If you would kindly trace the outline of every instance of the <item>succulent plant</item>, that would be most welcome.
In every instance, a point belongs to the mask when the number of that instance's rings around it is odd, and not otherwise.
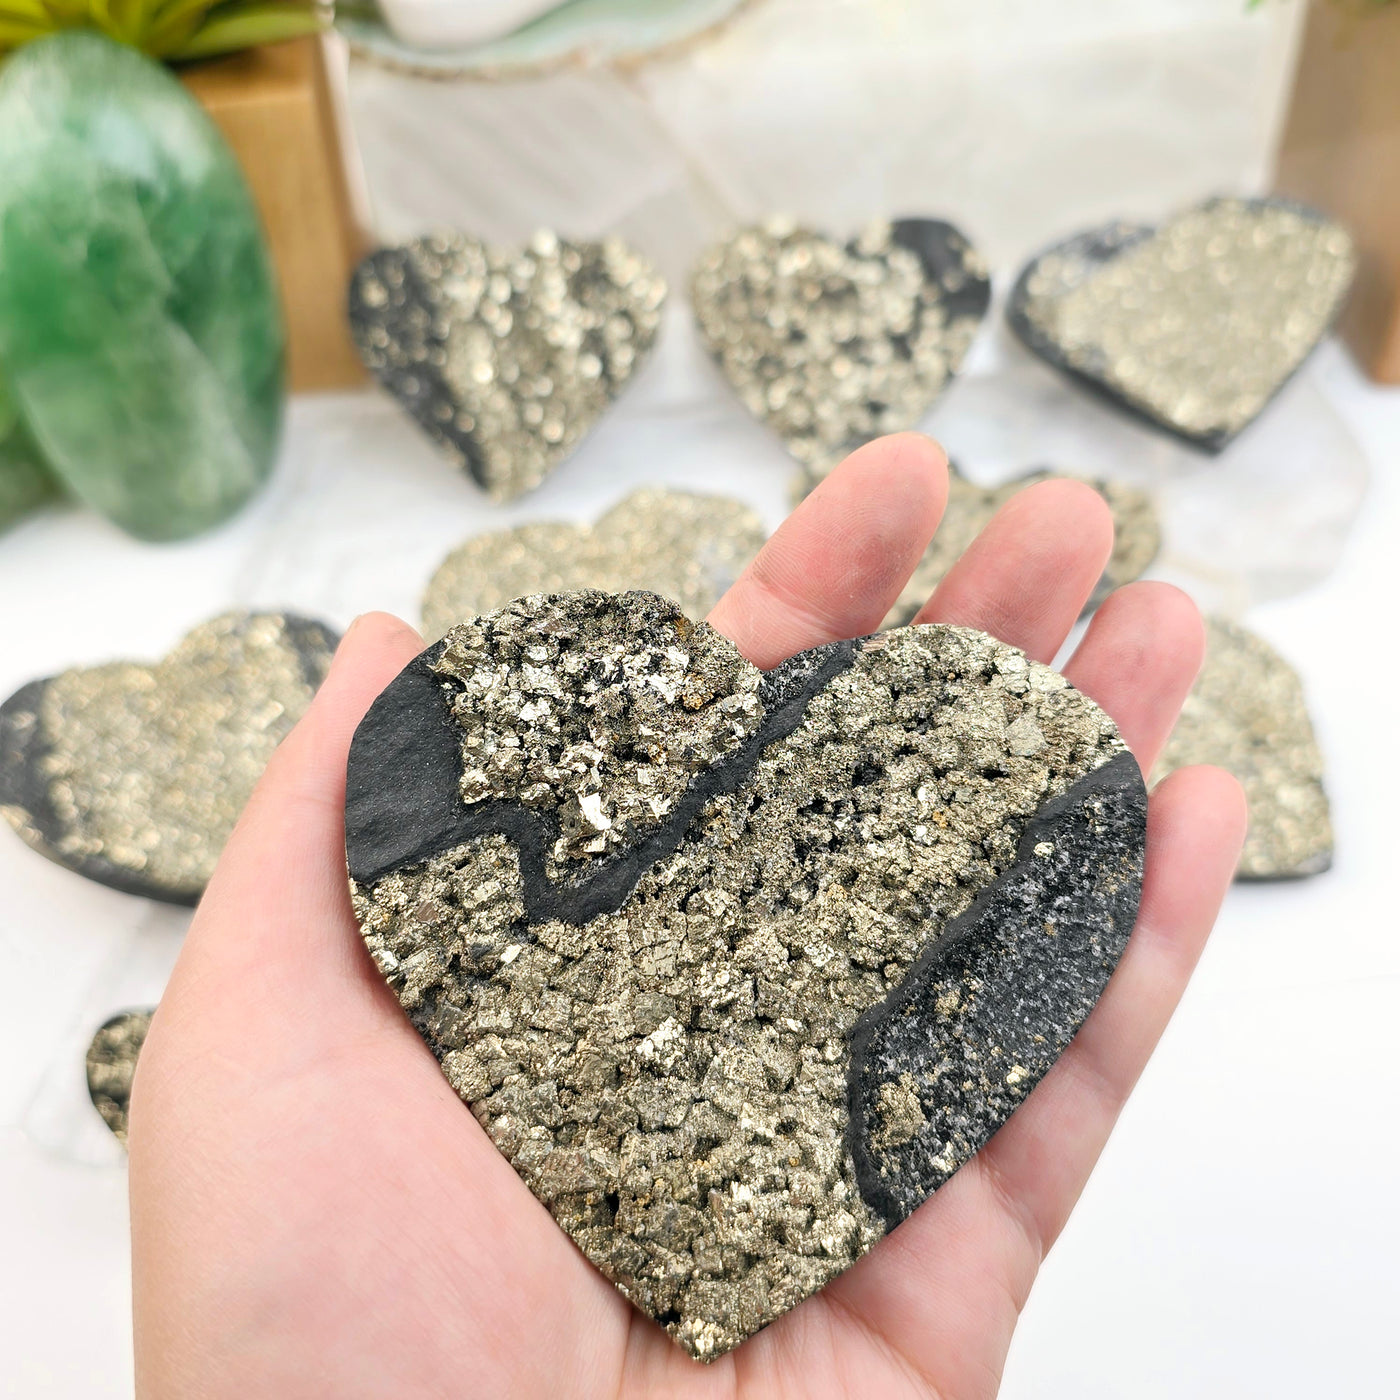
[[[177,63],[209,58],[256,45],[278,41],[315,31],[323,25],[322,8],[315,0],[0,0],[0,54],[52,33],[75,28],[93,29],[166,62]]]

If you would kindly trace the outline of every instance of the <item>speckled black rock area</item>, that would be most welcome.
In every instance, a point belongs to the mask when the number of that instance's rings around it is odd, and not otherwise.
[[[1144,783],[1110,719],[1059,675],[982,633],[948,626],[908,627],[816,649],[760,674],[724,638],[654,595],[587,592],[531,597],[451,630],[381,693],[357,731],[348,761],[346,839],[355,910],[372,957],[457,1091],[522,1178],[591,1261],[698,1360],[717,1358],[836,1277],[949,1177],[1004,1122],[1069,1043],[1110,976],[1136,919],[1146,826]]]
[[[1220,452],[1266,407],[1325,334],[1343,307],[1357,261],[1351,239],[1341,226],[1305,206],[1280,198],[1211,198],[1156,227],[1119,220],[1074,236],[1037,254],[1020,273],[1007,303],[1007,322],[1028,348],[1121,408],[1207,452]]]
[[[324,625],[289,613],[233,613],[200,624],[158,663],[113,662],[28,683],[0,705],[0,812],[31,848],[78,874],[119,891],[179,905],[196,904],[225,841],[274,748],[300,716],[324,678],[339,638]]]

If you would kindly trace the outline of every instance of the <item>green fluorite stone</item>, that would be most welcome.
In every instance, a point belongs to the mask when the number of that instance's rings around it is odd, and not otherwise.
[[[24,46],[0,69],[0,369],[14,413],[50,471],[73,493],[135,535],[151,539],[179,539],[215,525],[242,505],[271,471],[282,419],[284,333],[271,264],[253,202],[235,158],[207,116],[168,71],[138,53],[90,32],[68,32]]]

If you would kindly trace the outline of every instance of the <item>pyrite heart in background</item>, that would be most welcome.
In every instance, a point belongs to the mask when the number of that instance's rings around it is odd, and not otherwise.
[[[1079,235],[1042,252],[1021,272],[1008,303],[1008,322],[1030,349],[1130,410],[1209,452],[1220,450],[1258,415],[1329,329],[1344,301],[1357,263],[1352,241],[1341,226],[1301,206],[1283,200],[1220,198],[1190,208],[1158,228],[1119,221]]]
[[[853,449],[881,434],[913,428],[960,367],[990,300],[990,282],[982,259],[960,232],[947,223],[922,218],[874,224],[844,245],[783,219],[741,230],[703,253],[692,277],[692,302],[701,337],[750,412],[776,430],[808,474],[808,489]]]
[[[523,249],[491,248],[461,234],[441,234],[378,250],[359,264],[348,293],[351,329],[365,364],[435,442],[460,463],[493,499],[504,502],[534,488],[575,448],[636,371],[655,340],[667,286],[648,261],[614,237],[599,243],[572,243],[542,231]]]
[[[1136,765],[1107,716],[1054,672],[982,633],[939,625],[817,648],[763,675],[723,637],[653,595],[582,592],[526,600],[455,629],[413,662],[377,699],[356,733],[347,769],[347,855],[357,917],[374,960],[455,1087],[522,1178],[593,1263],[696,1358],[714,1359],[824,1285],[905,1218],[997,1130],[1067,1046],[1109,978],[1135,921],[1143,857],[1146,794]]]
[[[454,624],[494,610],[517,597],[590,588],[614,592],[645,590],[676,599],[687,616],[704,617],[759,550],[767,536],[760,520],[747,506],[731,498],[648,488],[631,493],[590,526],[551,522],[526,525],[469,539],[449,554],[431,578],[423,603],[423,634],[438,639]]]
[[[94,1035],[86,1055],[86,1072],[89,1094],[94,1106],[118,1140],[124,1143],[127,1137],[129,1102],[138,1058],[154,1014],[154,1008],[121,1012],[105,1022]]]
[[[1208,619],[1206,661],[1158,763],[1155,778],[1193,764],[1216,764],[1228,770],[1241,782],[1249,803],[1249,829],[1236,878],[1258,880],[1305,876],[1324,872],[1331,866],[1333,849],[1330,807],[1323,783],[1323,762],[1297,673],[1265,640],[1237,623],[1218,617]]]
[[[162,660],[152,665],[124,662],[68,671],[24,686],[0,707],[0,810],[28,845],[71,870],[122,891],[178,904],[193,904],[203,890],[223,845],[277,744],[302,714],[324,678],[338,638],[322,625],[286,613],[222,615],[194,629]]]
[[[928,600],[935,587],[1004,503],[1019,492],[1042,481],[1062,478],[1064,474],[1045,470],[1035,471],[993,487],[982,487],[966,479],[951,462],[949,466],[949,500],[934,538],[883,623],[886,628],[908,624]],[[1156,557],[1161,543],[1160,526],[1154,502],[1149,494],[1125,483],[1095,479],[1087,482],[1105,499],[1113,515],[1115,531],[1113,554],[1085,610],[1097,608],[1114,589],[1140,578]]]

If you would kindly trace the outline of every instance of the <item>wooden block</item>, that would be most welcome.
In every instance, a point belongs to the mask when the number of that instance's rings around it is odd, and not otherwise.
[[[370,246],[356,207],[356,189],[337,105],[327,37],[306,37],[187,67],[179,74],[225,135],[242,165],[263,219],[277,269],[287,325],[289,386],[293,392],[358,386],[366,374],[349,336],[345,296],[351,271]]]
[[[1339,0],[1311,0],[1306,18],[1292,100],[1279,153],[1275,189],[1323,209],[1344,222],[1356,238],[1360,255],[1358,275],[1339,329],[1363,365],[1378,382],[1400,383],[1400,4],[1363,9]]]

